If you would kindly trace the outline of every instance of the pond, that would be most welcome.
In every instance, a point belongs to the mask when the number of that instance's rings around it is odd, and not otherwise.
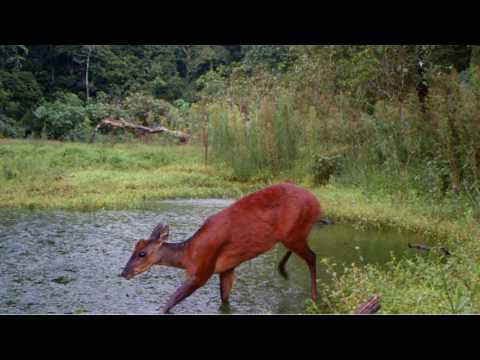
[[[131,254],[132,248],[138,239],[148,237],[154,226],[160,222],[167,222],[170,226],[170,241],[182,241],[192,235],[201,225],[207,217],[226,207],[233,202],[225,200],[162,201],[157,211],[104,211],[92,213],[14,211],[0,209],[0,314],[157,314],[173,292],[177,289],[185,278],[183,270],[157,266],[129,282],[118,276]],[[290,278],[287,282],[277,272],[277,265],[286,251],[280,244],[274,250],[238,267],[229,309],[220,308],[219,283],[218,276],[213,276],[207,284],[173,309],[174,314],[286,314],[303,312],[310,292],[309,273],[303,261],[293,256],[287,266]],[[397,256],[413,256],[406,244],[422,242],[415,234],[403,234],[393,231],[359,231],[348,225],[337,224],[332,226],[319,226],[314,229],[309,240],[311,247],[317,254],[319,266],[319,281],[328,281],[327,275],[320,264],[322,258],[328,257],[338,264],[360,262],[360,254],[365,262],[382,264],[389,260],[392,252]]]

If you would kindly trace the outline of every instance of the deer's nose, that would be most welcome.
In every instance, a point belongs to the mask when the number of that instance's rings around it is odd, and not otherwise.
[[[127,280],[129,280],[133,278],[134,277],[134,273],[133,275],[130,271],[127,270],[124,270],[120,275],[122,277],[126,279]]]

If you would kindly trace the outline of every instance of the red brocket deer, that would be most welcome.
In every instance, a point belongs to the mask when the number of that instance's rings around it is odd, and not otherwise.
[[[279,184],[264,189],[247,196],[209,218],[191,238],[182,243],[168,243],[169,226],[161,224],[156,227],[148,240],[141,240],[137,243],[130,259],[121,275],[128,280],[148,270],[154,265],[161,265],[185,269],[187,274],[187,280],[171,297],[164,308],[162,313],[169,313],[172,308],[206,283],[215,273],[220,275],[220,293],[222,302],[227,305],[234,280],[234,269],[244,262],[253,259],[270,250],[278,243],[282,243],[288,250],[278,266],[279,274],[288,279],[285,267],[292,253],[302,258],[308,265],[311,277],[311,294],[313,301],[317,300],[316,267],[316,255],[309,247],[307,239],[314,225],[320,221],[321,207],[316,197],[302,188],[291,184]]]

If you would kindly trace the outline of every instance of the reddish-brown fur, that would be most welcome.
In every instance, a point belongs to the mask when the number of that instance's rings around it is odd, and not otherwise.
[[[168,237],[168,228],[159,229],[159,234],[153,234],[149,241],[144,240],[138,243],[133,255],[122,275],[128,279],[147,270],[154,264],[179,267],[186,270],[188,279],[170,299],[164,310],[166,312],[206,283],[213,274],[220,274],[222,302],[227,302],[234,278],[234,269],[242,263],[257,257],[270,250],[280,241],[289,251],[279,266],[280,273],[287,278],[284,267],[292,252],[304,259],[308,264],[311,275],[312,299],[317,300],[315,253],[308,246],[307,239],[314,225],[320,220],[321,210],[318,200],[309,192],[295,185],[289,184],[279,184],[254,193],[238,201],[229,207],[210,217],[192,238],[181,244],[170,244],[165,241]],[[137,257],[143,251],[144,258]]]

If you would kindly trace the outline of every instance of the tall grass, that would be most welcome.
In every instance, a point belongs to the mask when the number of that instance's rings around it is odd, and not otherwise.
[[[316,158],[338,156],[339,165],[330,180],[345,186],[357,186],[367,191],[392,194],[405,201],[421,197],[428,201],[443,201],[455,197],[475,210],[480,220],[480,149],[480,69],[473,68],[465,80],[455,73],[436,75],[431,81],[430,97],[425,105],[421,103],[414,89],[401,97],[379,100],[365,112],[361,100],[350,94],[336,93],[328,86],[323,88],[301,87],[286,75],[282,78],[275,77],[270,81],[242,83],[248,91],[224,91],[228,95],[214,100],[204,108],[208,124],[210,155],[213,162],[231,169],[233,179],[242,181],[269,180],[291,180],[310,183],[315,180]],[[239,109],[248,107],[248,117]],[[266,87],[259,90],[259,83]]]
[[[230,166],[232,170],[232,176],[236,179],[244,181],[252,179],[271,179],[280,177],[296,168],[305,164],[305,159],[309,158],[312,153],[312,145],[316,143],[313,134],[314,120],[313,116],[302,118],[299,112],[295,110],[291,98],[283,96],[275,100],[267,98],[260,103],[258,110],[252,111],[250,118],[244,119],[238,107],[232,107],[227,103],[216,103],[208,107],[209,128],[212,150],[213,161]]]

